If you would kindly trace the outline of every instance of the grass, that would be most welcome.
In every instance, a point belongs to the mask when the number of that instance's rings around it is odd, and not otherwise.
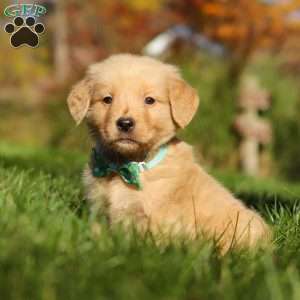
[[[274,248],[254,252],[242,251],[229,252],[225,257],[219,257],[212,243],[200,240],[190,243],[177,241],[162,248],[156,247],[150,236],[143,238],[137,236],[134,232],[125,235],[121,229],[110,230],[104,225],[100,238],[95,238],[91,233],[88,217],[88,210],[85,204],[80,183],[80,171],[86,159],[80,154],[38,149],[22,148],[10,145],[0,144],[0,299],[44,299],[48,300],[59,299],[180,299],[276,299],[300,299],[300,229],[300,213],[299,209],[300,187],[267,180],[261,181],[235,175],[216,174],[217,177],[250,205],[257,206],[274,229]]]

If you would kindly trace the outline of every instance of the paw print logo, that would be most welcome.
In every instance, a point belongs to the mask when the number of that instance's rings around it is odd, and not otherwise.
[[[37,23],[34,17],[30,16],[25,19],[19,16],[13,20],[13,23],[7,23],[4,28],[7,33],[11,35],[10,41],[12,46],[16,48],[23,45],[26,45],[33,48],[38,46],[39,42],[39,34],[43,33],[45,29],[44,25],[41,23]]]

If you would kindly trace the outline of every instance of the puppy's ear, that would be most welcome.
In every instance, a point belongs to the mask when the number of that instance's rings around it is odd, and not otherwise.
[[[179,79],[171,79],[169,85],[169,97],[171,105],[171,110],[173,118],[176,124],[181,128],[186,127],[190,122],[194,116],[197,110],[199,103],[199,98],[197,93],[195,89],[193,88],[183,80]]]
[[[87,113],[90,105],[90,97],[91,99],[90,92],[90,86],[87,80],[83,79],[74,86],[71,91],[67,99],[67,103],[71,114],[77,125],[81,123],[82,119],[83,120]]]

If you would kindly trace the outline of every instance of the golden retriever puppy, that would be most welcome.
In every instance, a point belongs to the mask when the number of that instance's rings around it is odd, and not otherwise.
[[[74,86],[67,100],[70,112],[78,125],[85,118],[95,143],[89,164],[84,173],[84,180],[87,196],[94,208],[105,209],[111,223],[135,224],[140,230],[150,230],[156,234],[161,233],[174,235],[181,234],[190,238],[195,238],[199,234],[218,240],[223,252],[235,245],[252,247],[269,235],[269,228],[257,213],[247,208],[228,191],[203,170],[194,160],[192,147],[176,138],[176,130],[186,127],[192,119],[198,107],[199,101],[196,91],[182,79],[177,68],[148,57],[127,54],[113,55],[102,62],[92,65],[88,70],[84,79]]]

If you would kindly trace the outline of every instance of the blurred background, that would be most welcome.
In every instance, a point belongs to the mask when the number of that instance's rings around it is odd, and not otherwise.
[[[34,49],[25,46],[15,49],[10,45],[9,36],[4,30],[0,30],[0,142],[24,147],[37,147],[56,148],[88,154],[90,142],[84,126],[76,127],[67,110],[66,97],[72,85],[82,77],[88,65],[115,53],[126,52],[149,55],[179,66],[185,79],[197,89],[201,99],[200,108],[194,120],[179,136],[195,146],[197,156],[205,167],[230,172],[241,172],[252,176],[275,177],[290,181],[300,181],[300,1],[286,0],[218,0],[92,0],[88,1],[70,0],[51,0],[47,1],[33,1],[47,7],[47,14],[38,20],[45,24],[46,31],[40,38],[40,46]],[[2,28],[13,19],[1,15],[0,22]],[[23,2],[1,1],[0,8],[2,12],[7,5]]]

